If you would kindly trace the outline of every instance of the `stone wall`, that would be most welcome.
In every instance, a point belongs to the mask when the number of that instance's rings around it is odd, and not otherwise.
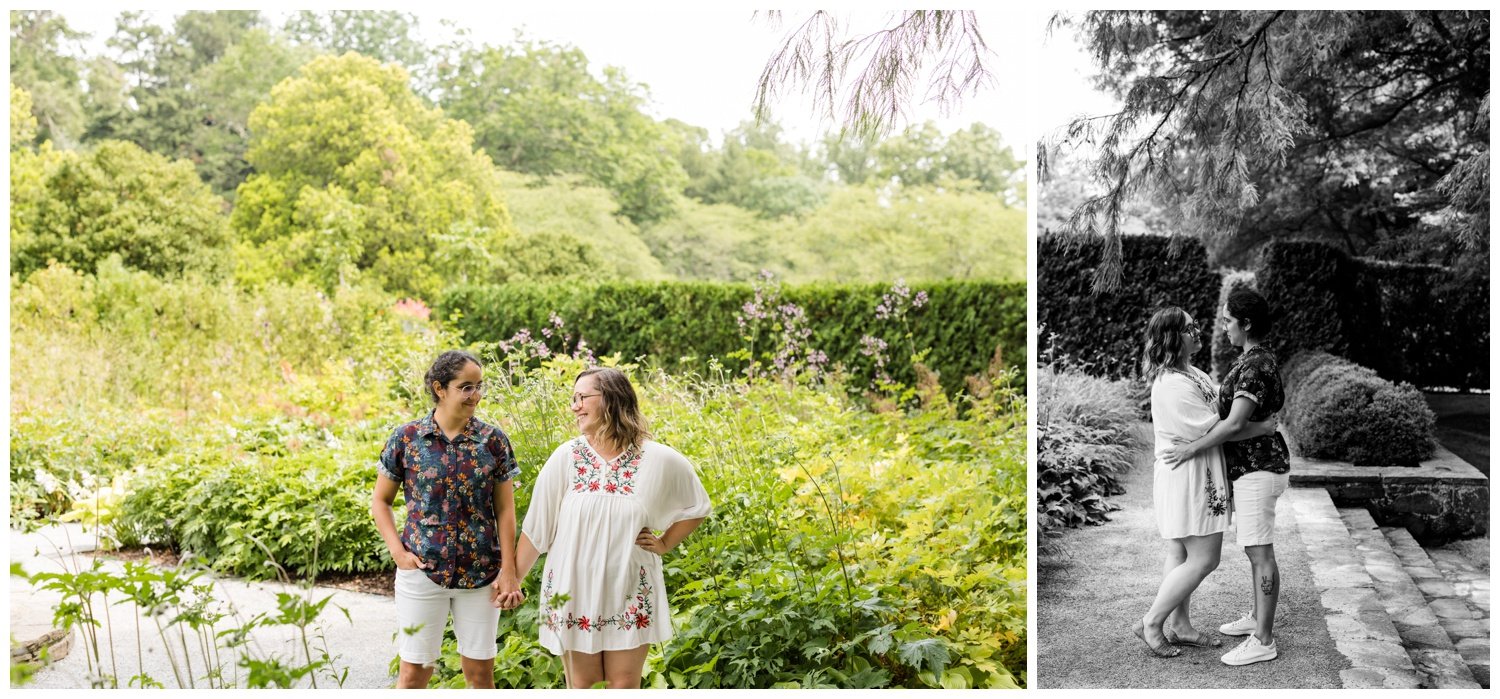
[[[1437,544],[1452,540],[1482,536],[1488,533],[1489,491],[1488,477],[1439,445],[1433,458],[1416,467],[1357,467],[1347,463],[1292,456],[1291,484],[1295,487],[1324,487],[1339,507],[1366,507],[1379,525],[1404,527],[1422,543]]]

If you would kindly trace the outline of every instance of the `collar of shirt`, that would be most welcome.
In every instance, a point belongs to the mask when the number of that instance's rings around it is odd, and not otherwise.
[[[425,436],[436,435],[446,439],[436,421],[434,410],[421,420],[418,426],[418,434]],[[471,416],[460,433],[453,438],[452,442],[457,442],[466,438],[471,441],[478,441],[478,418]]]

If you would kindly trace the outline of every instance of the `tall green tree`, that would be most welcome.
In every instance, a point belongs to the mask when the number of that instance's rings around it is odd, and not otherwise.
[[[15,10],[10,13],[10,81],[30,94],[32,113],[37,122],[37,138],[41,141],[51,141],[61,147],[71,147],[77,143],[85,127],[83,82],[81,61],[76,55],[82,53],[81,42],[88,34],[71,29],[62,16],[50,11]]]
[[[1083,203],[1072,217],[1073,228],[1117,235],[1123,205],[1132,196],[1156,196],[1178,214],[1186,231],[1201,237],[1219,263],[1241,263],[1268,238],[1291,236],[1322,239],[1356,253],[1446,261],[1488,245],[1473,225],[1432,226],[1444,213],[1487,222],[1487,195],[1456,202],[1456,193],[1488,191],[1445,178],[1461,165],[1488,161],[1489,16],[1488,12],[1108,11],[1059,20],[1078,29],[1102,71],[1101,84],[1122,100],[1118,114],[1075,121],[1063,141],[1088,143],[1097,153],[1091,174],[1106,186],[1102,194]],[[1118,246],[1105,246],[1110,251],[1096,281],[1104,289],[1119,282]],[[1468,167],[1454,176],[1472,185],[1481,168]]]
[[[704,170],[689,183],[685,190],[687,195],[709,204],[728,204],[747,209],[767,219],[805,213],[820,205],[825,195],[821,183],[821,164],[810,156],[805,149],[784,141],[781,127],[772,122],[745,121],[725,135],[722,148],[706,153]]]
[[[10,147],[12,151],[29,148],[35,143],[37,128],[37,120],[32,112],[32,103],[29,92],[12,83],[10,87],[11,91],[10,102]]]
[[[686,178],[673,153],[677,145],[673,132],[644,113],[647,91],[618,68],[605,67],[602,81],[589,72],[587,57],[578,48],[521,39],[506,47],[459,45],[443,58],[438,76],[439,103],[449,114],[474,126],[476,143],[506,170],[545,176],[573,173],[609,190],[619,204],[621,213],[638,225],[669,216]]]
[[[431,73],[429,65],[434,52],[420,39],[418,18],[413,14],[394,11],[338,10],[325,12],[299,11],[289,15],[283,26],[284,33],[296,44],[314,48],[319,52],[337,55],[353,52],[387,63],[395,63],[403,67],[415,80],[414,86],[420,93],[430,89]]]
[[[249,249],[240,273],[243,278],[310,279],[328,288],[366,278],[390,290],[432,300],[448,284],[483,270],[462,255],[443,257],[451,245],[497,247],[513,232],[492,162],[474,147],[470,126],[425,105],[410,89],[408,76],[402,68],[351,53],[316,58],[273,89],[270,99],[250,114],[251,143],[246,155],[255,171],[239,189],[231,224]]]
[[[104,141],[87,152],[54,150],[47,142],[38,150],[19,150],[11,152],[11,271],[23,278],[54,261],[89,274],[109,255],[120,255],[125,266],[167,277],[197,271],[214,278],[228,271],[230,243],[222,202],[198,178],[190,162],[165,158],[127,142]]]

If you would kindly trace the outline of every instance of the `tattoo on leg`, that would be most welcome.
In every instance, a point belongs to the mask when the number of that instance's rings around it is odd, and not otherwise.
[[[1268,596],[1272,595],[1274,589],[1272,580],[1270,576],[1261,576],[1260,589],[1262,594]]]

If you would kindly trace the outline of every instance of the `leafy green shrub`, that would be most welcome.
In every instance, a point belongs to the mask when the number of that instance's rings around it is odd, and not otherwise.
[[[222,202],[199,178],[191,161],[169,159],[124,141],[103,141],[87,152],[58,151],[45,144],[39,151],[12,153],[11,271],[24,277],[55,262],[90,272],[105,258],[118,254],[126,266],[159,275],[177,276],[193,270],[213,277],[222,276],[229,266],[230,240]]]
[[[734,373],[746,369],[745,342],[737,318],[756,293],[749,284],[610,282],[585,284],[469,286],[451,290],[436,307],[437,315],[452,321],[469,342],[499,343],[527,328],[534,335],[551,326],[553,314],[565,320],[574,338],[581,334],[597,355],[618,354],[628,360],[646,356],[665,366],[705,373],[712,357]],[[923,363],[938,372],[945,392],[962,390],[965,376],[982,374],[996,346],[1005,348],[1008,356],[1020,357],[1025,346],[1025,290],[1023,284],[991,282],[938,282],[915,287],[927,293],[927,304],[912,311],[909,321],[910,340],[899,340],[899,347],[931,348]],[[877,284],[841,285],[782,286],[781,299],[802,307],[812,334],[807,344],[825,353],[831,364],[843,364],[852,375],[869,376],[877,371],[872,358],[862,352],[861,337],[874,335],[896,346],[903,329],[874,313],[891,287]],[[914,386],[917,374],[909,361],[897,361],[890,367],[893,379]],[[771,340],[767,336],[756,340],[763,349]]]
[[[1295,372],[1295,381],[1289,380],[1285,413],[1286,428],[1296,449],[1302,456],[1348,461],[1356,465],[1413,465],[1431,456],[1434,448],[1433,431],[1435,418],[1420,392],[1409,384],[1395,384],[1379,377],[1373,370],[1325,354],[1320,358],[1304,358],[1289,368]]]
[[[1105,497],[1124,493],[1120,478],[1131,466],[1135,452],[1144,447],[1136,433],[1137,411],[1124,382],[1094,377],[1048,365],[1041,369],[1038,380],[1036,505],[1040,534],[1049,535],[1064,527],[1076,527],[1087,524],[1101,524],[1108,519],[1107,513],[1117,508],[1106,501]]]
[[[1212,361],[1214,377],[1225,377],[1231,365],[1240,354],[1240,350],[1229,342],[1226,328],[1217,320],[1221,311],[1226,305],[1230,294],[1238,288],[1254,289],[1254,273],[1246,271],[1232,271],[1224,273],[1217,305],[1215,305],[1212,338]]]
[[[202,557],[217,570],[253,579],[276,577],[272,560],[296,576],[314,577],[321,572],[357,573],[389,569],[390,563],[379,541],[368,511],[372,482],[368,443],[358,450],[311,449],[291,455],[268,458],[254,456],[216,463],[191,458],[174,461],[140,475],[123,503],[121,517],[130,521],[133,529],[127,536],[144,544],[161,544]]]
[[[1093,290],[1094,275],[1100,263],[1104,244],[1100,239],[1076,235],[1046,234],[1038,238],[1038,343],[1055,348],[1060,368],[1077,368],[1099,376],[1122,378],[1136,374],[1140,361],[1143,331],[1152,313],[1161,306],[1179,306],[1201,322],[1214,318],[1219,277],[1208,267],[1206,251],[1196,239],[1145,235],[1120,237],[1124,265],[1120,289],[1114,293],[1096,294]],[[1205,356],[1194,359],[1196,365],[1207,369]]]

